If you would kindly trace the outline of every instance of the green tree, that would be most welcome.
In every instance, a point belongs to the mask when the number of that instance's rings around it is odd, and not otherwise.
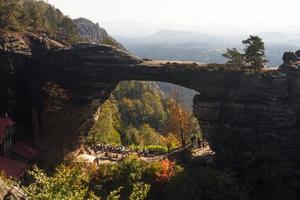
[[[265,57],[265,50],[264,43],[260,37],[250,35],[247,39],[242,41],[242,42],[245,46],[245,50],[244,48],[245,54],[245,61],[250,63],[254,68],[257,71],[261,69],[267,61]]]
[[[87,141],[90,144],[100,143],[111,144],[109,143],[120,144],[121,140],[120,135],[118,131],[119,127],[119,120],[120,122],[118,109],[116,106],[113,102],[108,100],[100,107],[98,112],[97,114],[96,121],[89,134]]]
[[[166,143],[164,137],[153,129],[149,124],[144,124],[140,129],[140,134],[144,140],[139,144],[147,146],[150,145],[159,145],[164,146]]]
[[[0,29],[7,29],[18,30],[19,28],[18,18],[21,16],[21,1],[19,0],[11,0],[9,1],[5,0],[1,0],[0,3]]]
[[[226,52],[222,55],[227,59],[228,59],[228,63],[235,64],[239,66],[243,65],[245,61],[244,56],[243,54],[239,52],[236,48],[231,49],[227,48]]]
[[[122,120],[125,126],[131,125],[138,128],[142,124],[148,124],[152,127],[158,131],[162,130],[164,126],[167,116],[166,110],[163,103],[164,99],[157,89],[151,87],[151,84],[149,83],[137,81],[131,81],[127,82],[123,82],[118,86],[116,90],[113,94],[118,101],[119,101],[118,105],[120,112]]]
[[[124,140],[125,144],[132,145],[132,144],[137,145],[147,146],[152,145],[159,145],[163,146],[167,144],[166,143],[165,138],[148,124],[145,124],[140,127],[141,128],[136,128],[131,125],[125,130],[124,135]]]
[[[62,39],[68,43],[75,43],[75,42],[80,40],[80,38],[78,34],[78,31],[76,26],[73,22],[69,17],[65,16],[61,22],[60,27]]]
[[[25,1],[23,5],[23,11],[24,11],[22,15],[23,19],[19,22],[23,24],[24,22],[25,24],[23,25],[27,25],[27,27],[24,27],[28,30],[41,32],[40,31],[46,32],[48,31],[46,23],[46,19],[44,15],[45,9],[44,3],[42,2]]]

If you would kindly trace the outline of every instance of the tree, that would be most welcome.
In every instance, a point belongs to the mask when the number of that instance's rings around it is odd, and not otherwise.
[[[19,0],[15,0],[7,1],[3,0],[1,1],[0,2],[0,29],[15,29],[15,30],[19,28],[18,19],[21,15],[21,9],[20,2]]]
[[[166,110],[163,104],[164,99],[159,91],[155,88],[151,88],[151,84],[149,83],[138,81],[130,81],[121,83],[113,93],[114,97],[119,101],[118,105],[120,112],[122,120],[125,126],[131,125],[135,127],[139,127],[143,124],[148,124],[155,129],[159,131],[163,129],[167,116]]]
[[[231,49],[227,48],[227,50],[223,55],[227,60],[228,58],[228,63],[235,64],[240,66],[244,64],[245,60],[244,55],[241,53],[235,48]]]
[[[119,116],[118,109],[114,103],[110,101],[106,101],[99,109],[97,117],[96,116],[96,121],[89,133],[89,137],[87,138],[87,142],[91,144],[100,143],[109,143],[120,144],[121,142],[120,135],[117,129],[119,129]]]
[[[244,52],[245,50],[245,58],[246,62],[248,62],[253,66],[256,71],[260,70],[264,65],[267,61],[268,62],[265,58],[265,50],[264,43],[260,37],[250,35],[248,39],[242,41],[242,42],[245,46]]]
[[[83,199],[94,200],[99,200],[93,193],[89,191],[89,177],[87,173],[79,167],[71,167],[63,165],[57,167],[53,176],[49,176],[43,171],[35,167],[29,173],[32,177],[33,182],[29,185],[22,188],[28,197],[30,199],[43,200],[47,199],[60,200],[79,200]]]
[[[0,31],[22,31],[41,32],[46,33],[51,36],[55,38],[71,44],[76,42],[81,41],[76,25],[73,22],[68,16],[63,15],[63,13],[49,4],[43,1],[31,0],[0,0]]]
[[[200,134],[200,130],[199,126],[196,122],[196,120],[192,114],[188,111],[188,109],[183,106],[181,102],[182,102],[182,98],[178,90],[176,89],[175,89],[172,94],[173,100],[169,102],[168,108],[169,110],[169,116],[166,124],[165,131],[167,133],[172,133],[176,135],[179,139],[181,143],[182,146],[185,146],[187,138],[188,139],[193,134]]]
[[[77,28],[76,26],[73,22],[69,17],[65,16],[61,22],[60,26],[62,39],[67,42],[70,43],[75,43],[75,42],[80,40]]]

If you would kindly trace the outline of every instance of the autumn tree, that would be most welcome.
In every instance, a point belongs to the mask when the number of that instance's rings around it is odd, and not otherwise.
[[[175,162],[173,161],[167,160],[169,159],[165,159],[160,161],[160,170],[154,175],[156,175],[155,179],[157,182],[164,183],[168,182],[175,174]]]
[[[172,93],[173,100],[169,102],[169,115],[166,126],[165,131],[167,133],[171,133],[176,134],[180,141],[182,146],[186,146],[186,140],[189,139],[192,134],[200,134],[200,129],[194,117],[182,103],[182,98],[178,90],[176,88]]]

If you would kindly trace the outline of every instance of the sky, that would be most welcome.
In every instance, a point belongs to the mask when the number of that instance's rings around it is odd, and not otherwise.
[[[126,36],[139,36],[150,34],[161,29],[169,29],[195,31],[218,34],[229,34],[233,35],[254,33],[259,32],[281,32],[282,30],[289,31],[300,31],[300,0],[200,0],[48,0],[48,2],[61,10],[72,18],[84,17],[96,22],[109,31],[111,35]]]

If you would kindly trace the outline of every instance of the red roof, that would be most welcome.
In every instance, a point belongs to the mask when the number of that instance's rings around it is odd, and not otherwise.
[[[6,175],[10,177],[17,178],[17,179],[24,175],[24,174],[30,167],[30,165],[29,164],[14,160],[13,160],[9,158],[0,156],[0,171],[3,171]]]
[[[32,160],[36,158],[38,156],[39,152],[39,151],[28,144],[28,143],[22,141],[17,143],[14,146],[14,152],[24,158],[28,160]]]
[[[6,128],[14,125],[16,123],[8,118],[0,118],[0,143],[2,143],[3,139],[4,141],[6,130]]]

